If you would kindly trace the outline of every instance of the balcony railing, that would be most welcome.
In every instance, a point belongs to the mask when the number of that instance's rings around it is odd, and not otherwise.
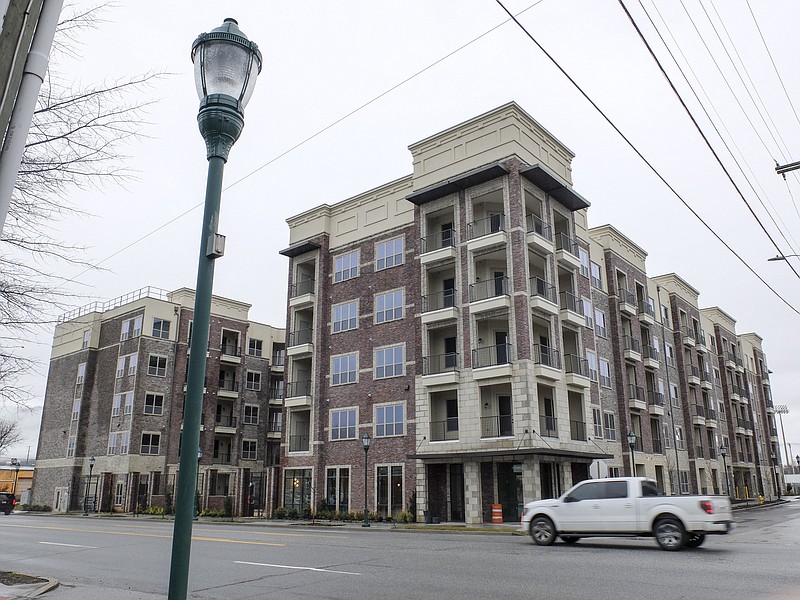
[[[494,415],[490,416],[481,417],[481,437],[485,438],[496,437],[507,437],[513,435],[513,421],[511,415]]]
[[[693,416],[696,416],[701,418],[705,418],[706,414],[706,410],[704,406],[695,404],[691,404],[691,411]]]
[[[511,362],[511,344],[500,344],[478,348],[472,351],[472,363],[473,368],[478,368],[506,364]]]
[[[497,232],[505,230],[505,214],[496,214],[489,217],[472,222],[467,225],[468,235],[468,239],[474,239]]]
[[[221,427],[237,428],[237,420],[236,416],[232,415],[216,415],[216,426]]]
[[[570,354],[564,354],[564,364],[565,372],[583,376],[588,378],[589,376],[588,360],[576,355]]]
[[[619,303],[624,303],[629,304],[633,306],[637,306],[635,295],[623,287],[618,287],[618,297]]]
[[[241,348],[235,343],[222,343],[220,350],[223,355],[237,357],[241,356]]]
[[[282,431],[282,423],[280,422],[270,422],[267,426],[267,432],[270,433],[281,433]]]
[[[696,453],[696,458],[704,458],[705,456],[704,449],[702,445],[696,445],[695,451]]]
[[[530,279],[531,295],[541,297],[555,304],[557,303],[557,292],[555,287],[539,277],[533,277]]]
[[[570,432],[571,440],[582,441],[587,441],[586,424],[582,421],[574,420],[570,420]]]
[[[583,303],[582,299],[570,292],[566,291],[562,291],[559,296],[560,300],[560,308],[563,310],[568,310],[584,316]]]
[[[452,229],[447,229],[421,238],[421,252],[423,253],[430,252],[444,248],[455,246],[456,242],[455,231]]]
[[[718,458],[717,457],[717,451],[715,448],[711,447],[710,449],[709,447],[707,454],[708,454],[708,458],[713,460]]]
[[[306,434],[302,435],[289,435],[289,452],[294,452],[309,451],[309,435]]]
[[[535,215],[530,214],[526,216],[527,232],[530,233],[532,232],[552,242],[552,230],[550,226]]]
[[[640,353],[640,344],[639,340],[630,336],[626,335],[623,338],[623,348],[633,352]]]
[[[653,307],[648,302],[644,301],[638,301],[638,313],[648,315],[654,319],[655,319],[655,311]]]
[[[299,381],[289,382],[286,386],[286,390],[285,397],[287,398],[305,396],[311,396],[311,380],[301,380]]]
[[[219,380],[219,391],[239,392],[239,382],[232,380]]]
[[[429,375],[455,371],[459,366],[458,353],[446,353],[444,354],[434,355],[423,357],[423,375]]]
[[[717,414],[715,410],[711,408],[705,407],[704,406],[705,412],[705,418],[708,420],[717,420]]]
[[[222,452],[215,452],[213,458],[213,464],[224,464],[226,465],[231,464],[231,454]]]
[[[311,343],[313,338],[313,330],[310,328],[304,328],[289,333],[287,337],[287,345],[288,347]]]
[[[737,418],[737,421],[738,427],[743,428],[747,430],[752,430],[753,426],[752,422],[746,419],[741,418]]]
[[[650,345],[645,344],[643,347],[643,352],[642,354],[644,358],[653,360],[658,361],[660,360],[660,352],[658,348]]]
[[[285,366],[285,351],[280,351],[272,355],[271,365],[276,367]]]
[[[553,416],[540,415],[540,434],[544,437],[549,437],[558,438],[558,431],[557,418]]]
[[[502,296],[508,294],[508,277],[502,276],[484,281],[474,283],[469,285],[470,302],[474,302],[494,297]]]
[[[683,337],[693,340],[695,340],[695,333],[692,327],[688,326],[683,326],[682,329]]]
[[[448,308],[455,307],[457,294],[455,289],[448,289],[442,291],[429,294],[422,297],[422,312],[428,312]]]
[[[656,454],[663,454],[663,445],[661,440],[659,439],[654,438],[653,440],[652,438],[652,443],[653,453]]]
[[[577,257],[579,256],[579,248],[577,242],[573,240],[566,234],[562,232],[555,235],[556,250],[563,250]]]
[[[268,393],[268,399],[278,400],[283,399],[285,394],[285,390],[283,385],[279,386],[270,386]]]
[[[292,285],[290,289],[290,298],[301,296],[307,294],[313,293],[315,288],[315,280],[312,278],[300,281]]]
[[[441,421],[433,421],[430,423],[431,433],[431,441],[443,441],[458,440],[459,436],[459,428],[458,417],[451,417]]]
[[[537,344],[533,346],[534,352],[534,363],[550,367],[556,369],[560,369],[561,367],[560,355],[559,351],[547,346]]]
[[[640,386],[633,384],[628,384],[628,399],[634,400],[645,401],[645,397],[644,388]]]
[[[660,406],[664,406],[664,394],[655,390],[647,390],[648,405]]]

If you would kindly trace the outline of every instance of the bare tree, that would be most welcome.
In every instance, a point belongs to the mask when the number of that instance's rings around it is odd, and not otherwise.
[[[66,243],[53,235],[53,224],[67,215],[83,212],[68,199],[77,190],[113,184],[122,185],[134,176],[125,166],[124,145],[143,136],[146,108],[155,101],[145,95],[148,86],[163,74],[154,72],[77,87],[67,83],[59,75],[59,59],[78,56],[79,36],[84,30],[101,26],[101,13],[112,5],[106,4],[70,14],[59,24],[48,74],[41,90],[0,244],[0,401],[28,407],[29,393],[20,384],[20,375],[36,367],[31,361],[14,352],[14,346],[53,325],[52,315],[65,310],[77,298],[64,286],[69,281],[55,274],[59,267],[68,264],[92,268],[82,256],[83,248]]]
[[[8,448],[21,441],[22,437],[17,421],[13,421],[5,418],[0,418],[0,455]]]

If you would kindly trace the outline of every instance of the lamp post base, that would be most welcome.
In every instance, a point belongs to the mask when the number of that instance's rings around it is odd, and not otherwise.
[[[366,508],[364,511],[364,522],[362,523],[362,527],[370,527],[368,514],[368,510]]]

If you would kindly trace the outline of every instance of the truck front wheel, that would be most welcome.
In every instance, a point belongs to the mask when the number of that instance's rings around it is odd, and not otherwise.
[[[675,551],[680,549],[687,543],[687,536],[684,528],[681,522],[674,518],[662,518],[657,521],[654,526],[653,533],[657,543],[663,549],[669,551]]]
[[[530,533],[533,540],[537,545],[544,546],[548,546],[553,544],[557,535],[554,524],[548,517],[542,516],[538,516],[532,520],[530,527]]]

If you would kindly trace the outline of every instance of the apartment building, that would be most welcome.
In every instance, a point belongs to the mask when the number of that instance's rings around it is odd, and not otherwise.
[[[410,509],[419,521],[427,517],[470,523],[490,521],[499,504],[504,520],[516,521],[524,501],[555,496],[585,477],[636,473],[654,478],[667,493],[724,492],[727,488],[717,451],[736,425],[717,416],[718,403],[725,401],[726,380],[712,381],[713,368],[725,372],[724,349],[747,347],[755,365],[764,365],[759,338],[753,333],[740,340],[728,323],[729,336],[697,345],[703,314],[697,306],[698,292],[675,274],[649,278],[643,249],[612,226],[587,227],[588,202],[571,187],[571,151],[513,102],[411,145],[413,174],[333,205],[322,205],[289,219],[289,269],[285,419],[280,458],[284,469],[281,498],[286,508],[344,511],[369,509],[388,516]],[[758,461],[746,464],[746,429],[729,462],[740,493],[767,490]],[[759,409],[763,423],[772,401],[765,394]],[[770,391],[760,378],[760,392]]]
[[[45,397],[31,502],[50,505],[57,511],[81,510],[85,502],[91,510],[107,512],[143,510],[149,506],[168,507],[175,499],[194,301],[194,290],[183,288],[171,292],[148,287],[104,303],[95,303],[64,315],[56,325]],[[226,502],[237,515],[273,509],[282,419],[284,330],[248,320],[249,303],[213,296],[200,443],[198,450],[198,508],[224,509]]]

